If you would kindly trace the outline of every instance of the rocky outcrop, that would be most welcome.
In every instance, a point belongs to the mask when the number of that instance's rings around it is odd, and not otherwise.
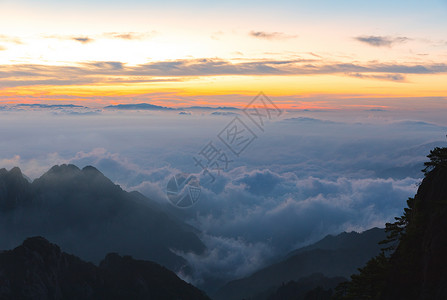
[[[98,267],[91,263],[85,262],[75,256],[62,252],[58,246],[41,237],[33,237],[24,241],[22,245],[14,249],[0,253],[0,299],[38,299],[42,300],[73,299],[141,299],[205,300],[209,299],[204,293],[177,277],[174,273],[155,263],[147,261],[136,260],[128,256],[122,257],[117,254],[108,254]]]
[[[414,198],[405,232],[395,252],[390,258],[390,272],[382,299],[447,299],[447,167],[437,167],[426,175]]]

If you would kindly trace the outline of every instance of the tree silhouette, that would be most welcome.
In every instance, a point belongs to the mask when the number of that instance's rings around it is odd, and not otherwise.
[[[420,244],[420,239],[423,234],[422,230],[423,225],[426,221],[426,216],[422,212],[416,213],[415,209],[416,203],[415,198],[410,198],[406,201],[408,207],[404,209],[403,215],[399,217],[395,217],[396,222],[390,223],[386,223],[387,238],[378,244],[386,245],[379,255],[368,261],[365,267],[359,269],[359,274],[355,274],[351,276],[351,281],[345,282],[339,285],[336,289],[333,299],[338,300],[352,300],[381,299],[388,280],[393,270],[393,264],[391,257],[396,250],[398,245],[400,249],[400,257],[399,266],[401,271],[409,274],[413,274],[417,273],[417,267],[413,264],[421,254],[415,245]],[[427,157],[431,160],[425,163],[425,169],[423,171],[426,178],[434,169],[447,168],[447,148],[435,147]]]
[[[430,160],[431,161],[427,162],[424,163],[425,169],[422,171],[426,174],[432,170],[437,166],[442,167],[447,167],[447,147],[437,147],[432,150],[431,150],[429,155],[427,156]]]

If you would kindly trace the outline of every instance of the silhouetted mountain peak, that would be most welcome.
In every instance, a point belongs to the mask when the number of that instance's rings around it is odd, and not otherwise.
[[[81,170],[81,174],[91,180],[92,179],[100,180],[107,184],[114,184],[111,180],[107,178],[104,174],[94,167],[92,166],[86,166]]]
[[[38,236],[27,239],[19,246],[12,250],[0,252],[0,299],[87,299],[94,300],[133,299],[210,300],[205,294],[196,288],[177,277],[174,273],[155,263],[148,261],[136,260],[128,256],[121,257],[117,254],[109,254],[99,267],[83,261],[77,257],[61,251],[60,247],[51,243],[42,237]]]
[[[23,175],[20,168],[18,167],[13,167],[9,172],[10,175],[13,176],[22,177]]]
[[[386,237],[385,230],[382,228],[375,227],[368,230],[359,233],[354,231],[348,232],[343,232],[337,235],[327,235],[321,240],[313,244],[295,250],[289,253],[286,257],[290,257],[297,254],[316,249],[333,250],[339,250],[347,248],[354,249],[362,249],[373,241],[381,241]]]
[[[128,193],[115,184],[96,168],[91,166],[81,169],[74,165],[64,164],[54,166],[42,176],[30,183],[21,174],[18,169],[9,171],[0,170],[0,212],[4,214],[0,221],[5,233],[0,240],[0,247],[9,247],[30,236],[42,235],[58,243],[64,248],[89,261],[99,262],[106,253],[113,251],[134,256],[140,258],[153,260],[177,271],[185,267],[186,261],[171,249],[189,252],[201,253],[205,247],[195,233],[194,229],[181,221],[164,213],[158,204],[139,193]]]
[[[29,248],[27,249],[32,249],[38,252],[48,252],[49,249],[53,249],[60,252],[60,248],[56,245],[51,243],[43,237],[41,236],[35,236],[37,237],[32,237],[28,238],[24,241],[20,247]]]
[[[121,260],[121,256],[117,253],[116,252],[113,252],[109,253],[105,256],[104,261],[103,259],[100,263],[100,266],[105,266],[103,267],[114,264],[118,261]]]
[[[7,177],[10,179],[20,180],[24,177],[20,168],[18,167],[14,167],[8,171],[4,168],[0,169],[0,176],[3,177]]]
[[[52,266],[58,265],[57,261],[59,260],[62,254],[61,249],[56,245],[51,243],[44,238],[40,236],[28,238],[22,243],[23,244],[12,250],[16,253],[20,254],[24,258],[27,263],[37,260],[38,262],[43,264],[49,267],[49,266],[54,265]]]
[[[73,173],[77,173],[81,170],[78,167],[72,164],[64,164],[60,165],[56,165],[51,168],[46,174],[62,174]]]
[[[94,167],[90,166],[84,167],[82,170],[76,166],[71,164],[63,164],[54,166],[47,172],[32,183],[34,187],[39,190],[45,190],[54,189],[59,193],[66,194],[84,192],[90,194],[102,195],[113,198],[111,194],[117,194],[123,192],[121,189]]]
[[[82,172],[87,173],[91,173],[99,175],[103,175],[98,169],[94,167],[89,165],[90,166],[85,166],[82,170]]]
[[[17,166],[8,171],[5,169],[0,169],[0,211],[5,211],[13,209],[18,206],[30,201],[30,192],[29,190],[30,184],[26,178],[23,175],[21,171]]]
[[[34,184],[38,183],[49,182],[55,182],[69,180],[73,178],[78,175],[81,171],[77,166],[70,164],[63,164],[61,165],[56,165],[52,167],[45,173],[39,178],[37,179],[33,182]]]

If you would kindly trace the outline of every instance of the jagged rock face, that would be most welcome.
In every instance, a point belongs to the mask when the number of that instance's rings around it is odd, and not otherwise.
[[[200,299],[208,299],[203,293],[192,286],[180,280],[174,273],[159,265],[149,261],[135,260],[128,256],[122,257],[113,253],[107,255],[105,259],[101,262],[99,267],[106,286],[105,290],[107,299],[189,299],[193,300]]]
[[[426,176],[419,188],[414,200],[414,205],[407,229],[407,233],[402,239],[390,261],[392,267],[382,299],[447,299],[447,167],[437,167]]]
[[[0,299],[94,299],[96,290],[100,283],[99,277],[96,268],[93,264],[84,262],[73,256],[61,252],[59,247],[50,243],[41,237],[27,239],[21,246],[11,251],[6,251],[0,254]]]
[[[54,241],[62,247],[88,261],[99,262],[107,252],[117,252],[122,254],[155,261],[177,271],[185,267],[186,261],[181,257],[173,253],[171,249],[187,252],[201,253],[205,247],[190,227],[180,221],[166,215],[156,203],[136,192],[128,193],[115,184],[93,167],[79,168],[73,165],[62,165],[53,167],[39,178],[30,183],[24,177],[17,167],[8,172],[4,169],[0,170],[0,238],[0,249],[7,249],[11,248],[30,236],[43,236]]]
[[[0,211],[9,211],[30,201],[31,197],[30,190],[30,184],[23,176],[19,168],[15,167],[8,172],[6,169],[0,169]]]
[[[439,169],[429,176],[426,184],[422,186],[417,196],[423,199],[428,199],[425,210],[429,211],[430,216],[425,231],[423,240],[421,245],[423,254],[421,259],[422,269],[422,276],[421,295],[428,295],[433,297],[430,299],[447,299],[447,169]]]
[[[99,267],[83,261],[76,257],[62,252],[58,246],[50,243],[42,237],[28,238],[20,247],[0,253],[0,299],[54,299],[165,299],[204,300],[209,298],[199,290],[178,278],[175,274],[161,266],[152,262],[135,260],[130,257],[122,257],[116,254],[109,254]]]

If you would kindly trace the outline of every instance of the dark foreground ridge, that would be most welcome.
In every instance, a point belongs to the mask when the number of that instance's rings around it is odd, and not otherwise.
[[[447,148],[436,148],[429,154],[430,162],[426,163],[425,176],[414,198],[410,198],[407,202],[408,206],[405,210],[403,216],[396,218],[396,222],[387,224],[388,242],[398,242],[397,247],[385,247],[383,252],[371,260],[360,270],[360,274],[353,275],[351,281],[339,286],[336,299],[366,299],[397,300],[401,299],[442,300],[447,299]]]
[[[177,277],[173,272],[153,262],[133,259],[129,256],[122,257],[114,253],[108,254],[99,266],[86,262],[75,256],[62,252],[58,246],[41,237],[33,237],[25,240],[22,245],[14,249],[0,253],[0,299],[38,299],[42,300],[53,299],[140,299],[205,300],[210,299],[201,291]]]

